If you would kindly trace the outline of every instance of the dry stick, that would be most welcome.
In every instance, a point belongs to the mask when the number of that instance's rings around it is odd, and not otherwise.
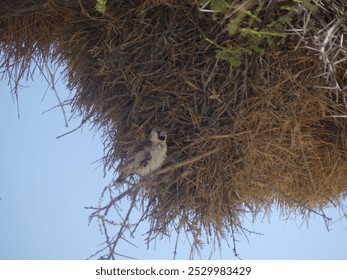
[[[105,233],[107,247],[108,247],[110,253],[112,250],[112,244],[110,240],[106,226],[105,221],[104,219],[101,219],[101,221],[103,229],[104,235]]]
[[[68,122],[65,111],[64,106],[60,98],[56,88],[55,85],[55,72],[52,72],[50,68],[47,66],[48,64],[46,60],[44,58],[44,62],[46,66],[46,69],[49,75],[49,77],[48,77],[44,74],[44,70],[35,58],[33,58],[33,59],[40,70],[41,73],[44,78],[53,91],[58,101],[60,107],[63,114],[64,119],[65,123],[65,126],[68,127]]]
[[[346,11],[334,24],[334,25],[327,30],[326,35],[323,41],[319,50],[321,57],[325,64],[328,68],[328,73],[327,78],[331,75],[333,81],[338,92],[342,94],[343,101],[346,108],[347,108],[347,104],[346,95],[343,89],[342,90],[336,76],[336,72],[335,65],[338,63],[333,63],[329,60],[327,46],[332,40],[332,36],[333,37],[335,33],[341,25],[341,24],[345,19],[347,15]],[[341,40],[340,49],[342,48],[342,42]]]
[[[177,233],[176,239],[175,246],[173,254],[173,259],[175,260],[176,258],[178,245],[180,230],[179,232],[176,228],[176,235]]]
[[[136,198],[137,194],[136,194],[134,198],[123,221],[122,225],[117,234],[115,239],[112,243],[112,248],[110,248],[109,255],[108,254],[109,259],[114,259],[115,250],[117,246],[118,242],[122,236],[127,226],[126,222],[130,221],[129,220],[130,215],[135,205]]]
[[[238,254],[237,252],[237,248],[235,234],[234,225],[234,221],[232,220],[233,216],[232,212],[229,206],[228,208],[229,216],[231,217],[230,226],[232,239],[233,245],[233,250],[234,256],[238,258],[239,259],[241,259]]]
[[[108,213],[110,209],[116,202],[120,200],[127,195],[132,191],[133,191],[135,187],[131,187],[127,190],[123,192],[119,195],[113,198],[108,204],[103,207],[98,206],[100,207],[97,208],[93,207],[85,207],[85,209],[90,209],[95,210],[89,217],[89,223],[91,222],[94,217],[98,217],[98,214],[100,214],[100,212],[105,211],[103,215],[101,216],[105,217]]]
[[[157,175],[173,170],[183,166],[197,161],[203,158],[213,154],[217,152],[220,149],[216,148],[212,150],[210,150],[204,153],[188,159],[171,165],[161,169],[156,173]]]
[[[177,163],[169,166],[160,170],[157,174],[161,174],[188,164],[192,163],[210,155],[213,154],[218,151],[218,148],[215,148],[204,153],[186,160]],[[130,207],[122,225],[120,230],[119,230],[115,240],[112,243],[112,248],[110,248],[110,250],[108,258],[112,258],[115,253],[114,251],[120,238],[121,238],[125,228],[125,223],[129,218],[129,217],[134,205],[134,201],[133,201]],[[95,213],[98,213],[104,210],[105,210],[105,217],[113,204],[121,199],[135,189],[132,187],[130,188],[111,200],[107,205],[103,207],[98,209]]]
[[[150,201],[149,201],[145,211],[144,211],[142,215],[136,224],[134,228],[130,234],[131,234],[131,237],[133,237],[136,230],[141,222],[144,221],[146,215],[148,214],[149,210],[150,207],[152,203],[151,201],[154,201],[152,200]]]
[[[98,255],[98,254],[103,252],[104,250],[108,248],[107,244],[105,247],[97,251],[93,254],[88,257],[87,260],[89,260],[94,257]]]
[[[83,120],[82,122],[79,126],[74,129],[70,131],[60,135],[55,138],[58,139],[72,133],[76,131],[83,126],[84,122],[83,124]]]
[[[135,189],[135,186],[131,187],[130,188],[119,195],[111,200],[106,206],[100,209],[101,210],[102,210],[106,209],[105,213],[105,217],[108,213],[108,212],[110,209],[115,203],[116,202],[120,200],[124,197],[130,193]]]

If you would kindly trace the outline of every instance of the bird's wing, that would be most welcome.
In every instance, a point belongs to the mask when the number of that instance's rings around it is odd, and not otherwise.
[[[137,145],[130,151],[128,155],[125,163],[126,165],[130,163],[135,160],[136,156],[140,153],[146,153],[150,151],[152,147],[152,142],[148,140],[144,140],[146,141],[141,142]]]

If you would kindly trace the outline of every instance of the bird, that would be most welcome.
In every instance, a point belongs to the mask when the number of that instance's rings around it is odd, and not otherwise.
[[[167,142],[166,144],[167,137],[166,130],[162,127],[154,127],[151,131],[148,140],[143,141],[137,144],[132,151],[129,152],[124,162],[122,170],[120,174],[116,180],[116,183],[123,183],[128,176],[136,174],[142,176],[146,176],[158,169],[162,166],[166,157],[167,147]]]

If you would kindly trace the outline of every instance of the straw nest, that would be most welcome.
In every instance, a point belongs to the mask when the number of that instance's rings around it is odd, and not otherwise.
[[[69,88],[77,91],[71,102],[75,112],[83,116],[83,122],[90,121],[103,130],[105,142],[105,168],[113,170],[121,163],[130,147],[146,137],[152,127],[158,125],[166,127],[168,134],[168,156],[162,169],[151,176],[138,181],[131,179],[125,187],[111,185],[102,192],[102,204],[95,208],[91,218],[98,218],[106,237],[106,254],[98,252],[102,258],[113,258],[117,251],[116,244],[123,238],[127,229],[136,230],[127,222],[134,205],[141,206],[142,216],[135,224],[149,220],[148,242],[158,236],[183,231],[192,235],[192,249],[199,248],[204,241],[234,238],[236,233],[245,232],[241,222],[248,212],[256,217],[258,213],[270,211],[271,206],[276,202],[284,214],[299,213],[307,217],[312,211],[326,217],[319,210],[328,205],[339,205],[347,191],[346,117],[346,41],[342,34],[346,32],[346,16],[343,5],[338,1],[304,1],[305,5],[291,1],[240,1],[240,4],[253,3],[248,9],[255,12],[261,2],[265,8],[258,13],[259,21],[252,22],[252,29],[257,30],[282,16],[288,16],[279,34],[267,39],[260,33],[258,41],[238,33],[228,34],[226,28],[240,14],[240,10],[227,10],[211,13],[209,2],[199,6],[196,1],[155,0],[139,1],[107,1],[105,15],[94,10],[94,1],[56,1],[32,8],[18,4],[14,12],[9,0],[0,14],[2,70],[14,77],[15,69],[19,75],[17,80],[33,70],[33,61],[40,66],[51,60],[65,65],[65,75]],[[111,211],[119,201],[127,197],[132,201],[129,211],[117,218]],[[110,236],[106,230],[109,225],[119,227],[117,234]],[[279,4],[292,6],[290,14],[284,9],[278,9]],[[249,27],[245,18],[241,18],[239,28]]]

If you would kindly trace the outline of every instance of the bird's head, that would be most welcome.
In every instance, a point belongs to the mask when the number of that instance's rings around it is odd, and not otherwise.
[[[162,127],[156,127],[151,130],[150,139],[153,142],[165,142],[167,137],[166,130]]]

